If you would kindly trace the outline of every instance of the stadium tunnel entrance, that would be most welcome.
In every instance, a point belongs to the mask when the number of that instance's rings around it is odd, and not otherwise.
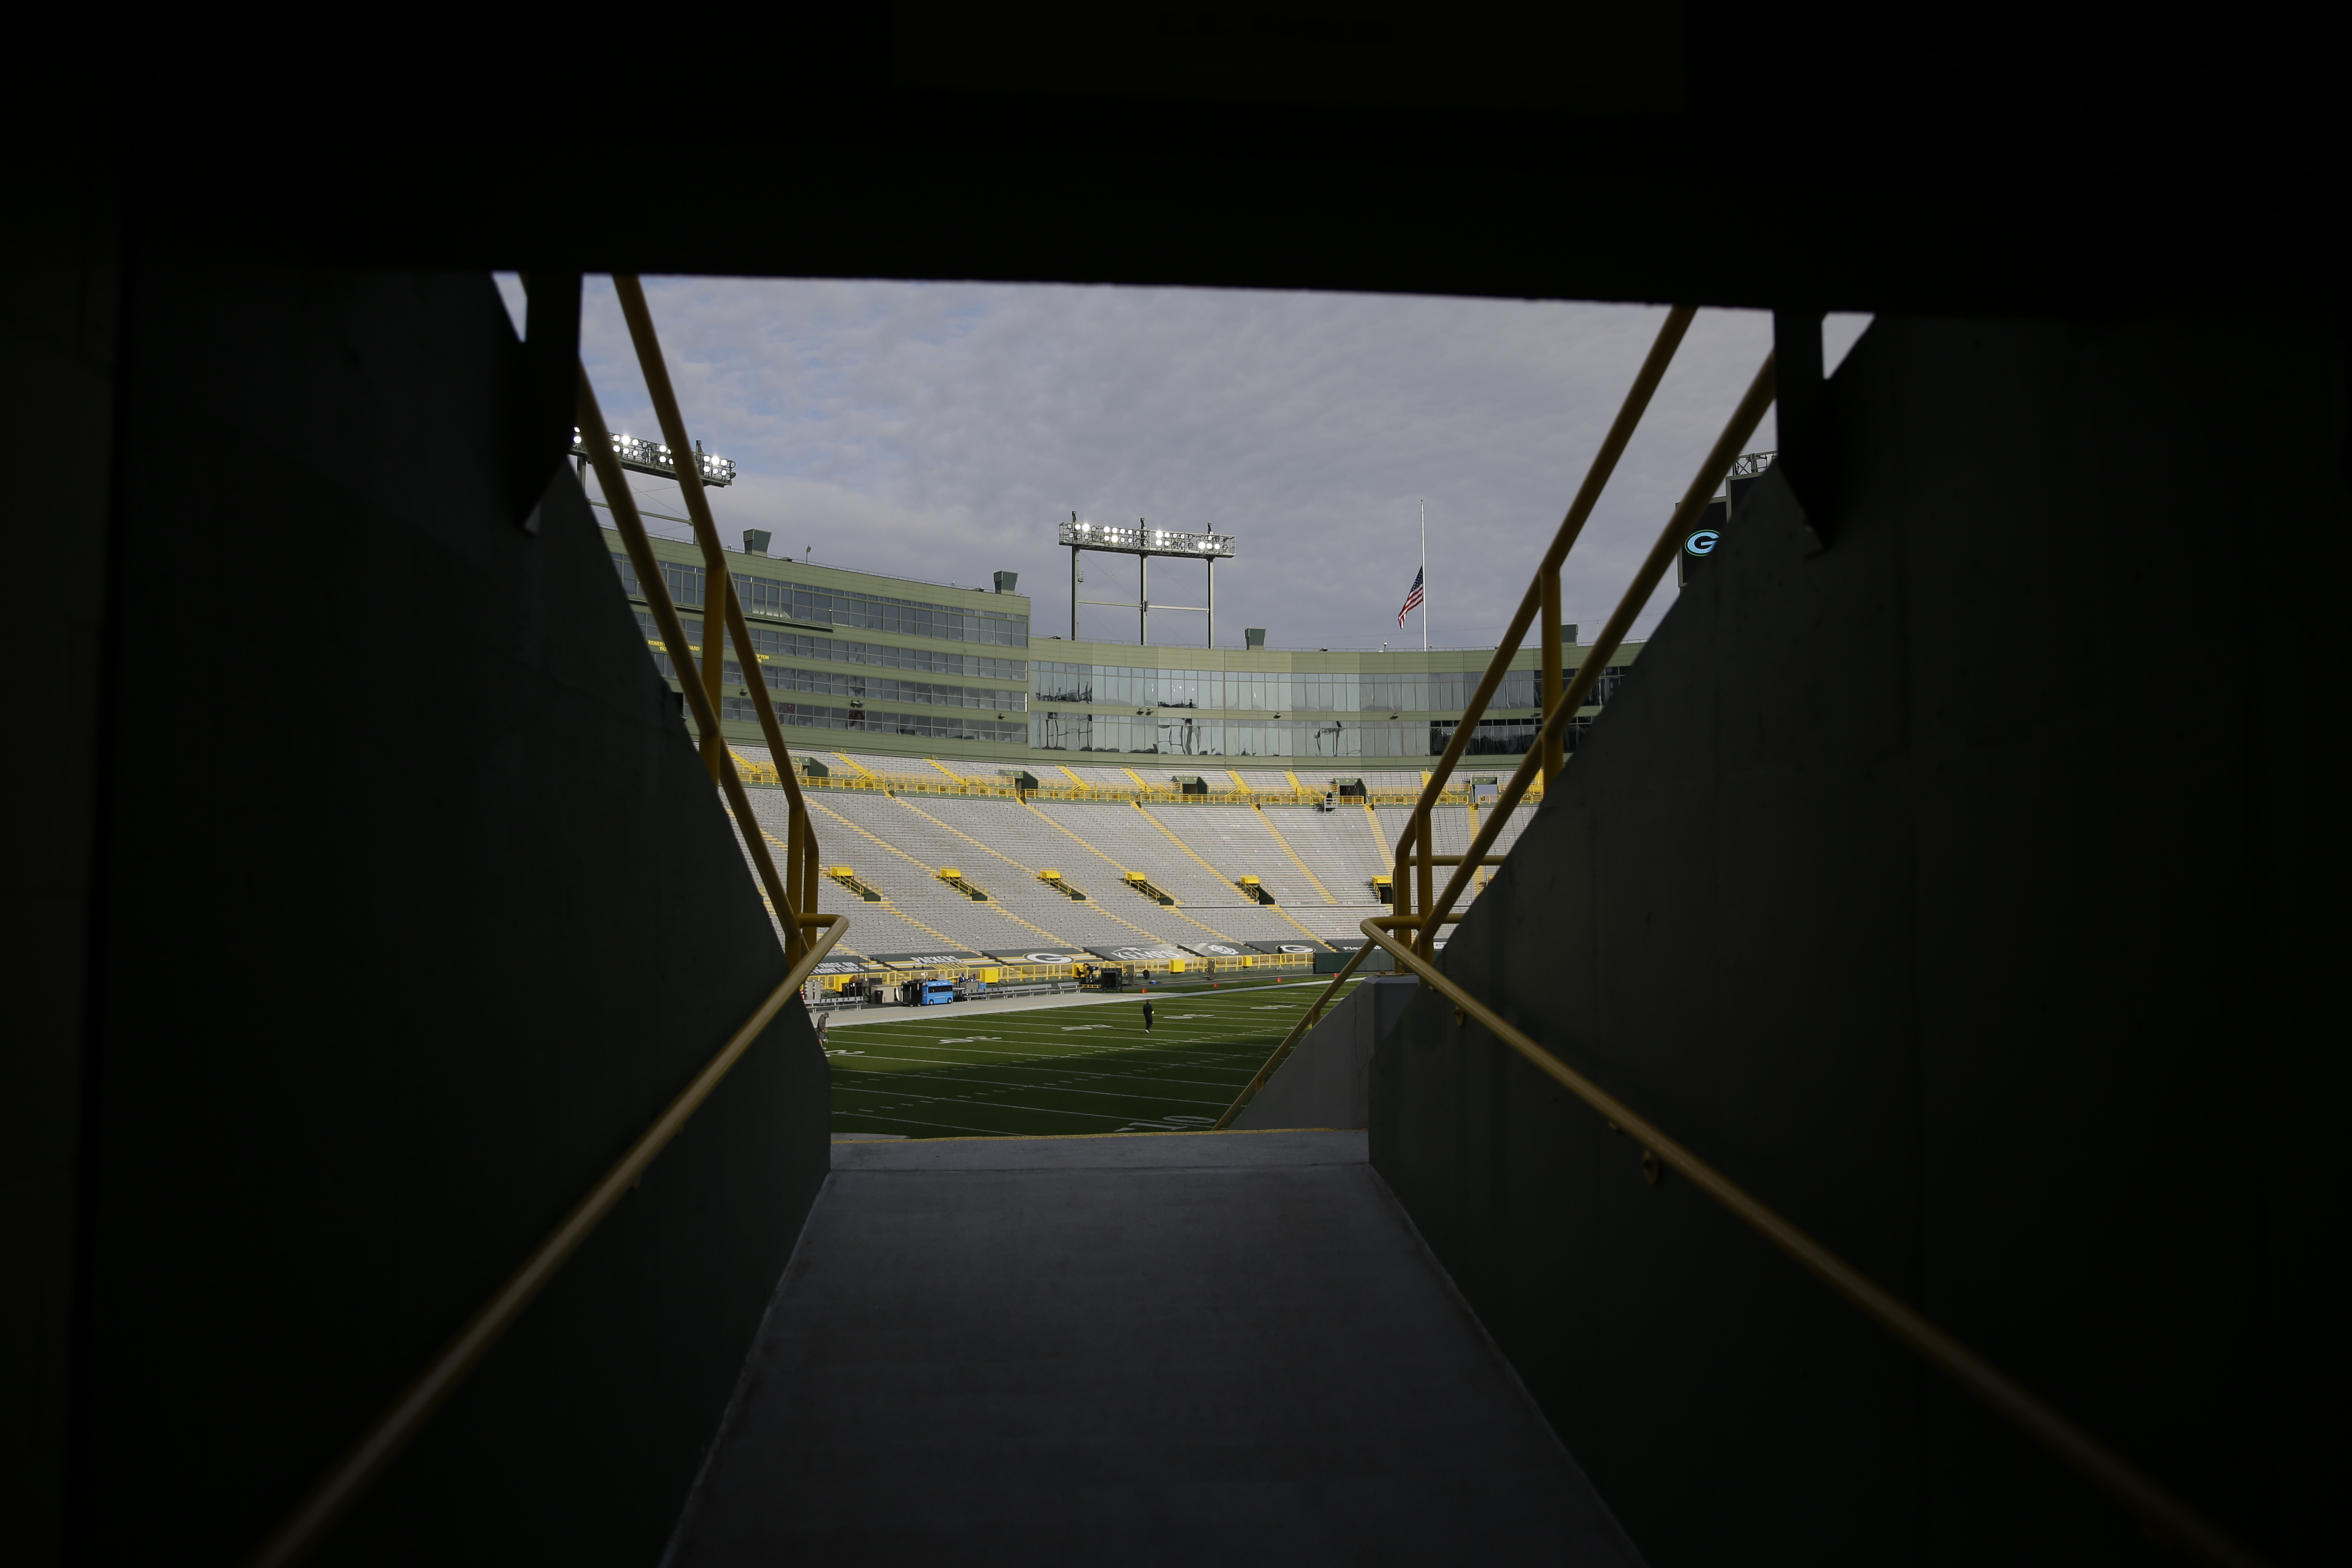
[[[2226,27],[2009,61],[1945,36],[1845,76],[1822,27],[1634,24],[1600,84],[1513,74],[1484,97],[1419,33],[1246,34],[1293,66],[1167,61],[1224,34],[1160,37],[1127,91],[1167,94],[1069,153],[1052,37],[949,37],[912,7],[900,45],[833,35],[793,115],[709,106],[690,135],[743,139],[712,164],[663,126],[606,163],[548,146],[594,58],[573,38],[445,100],[467,145],[453,163],[404,135],[419,77],[268,70],[235,27],[107,62],[86,174],[28,189],[4,333],[44,586],[23,611],[11,994],[20,1006],[8,1216],[20,1289],[10,1557],[33,1563],[907,1561],[958,1554],[1349,1562],[1443,1554],[1650,1564],[2341,1560],[2328,1238],[2343,1229],[2335,1038],[2346,368],[2340,283],[2301,227],[2342,180],[2287,71],[2243,70]],[[1190,792],[1039,767],[1034,711],[989,708],[1003,759],[937,755],[932,789],[843,752],[802,773],[765,681],[725,685],[727,551],[667,552],[598,517],[567,456],[618,457],[579,373],[577,269],[659,265],[706,272],[988,277],[1693,300],[1777,307],[1778,457],[1712,521],[1704,509],[1754,446],[1708,433],[1652,584],[1705,521],[1717,536],[1631,678],[1609,626],[1573,658],[1537,574],[1526,712],[1463,700],[1441,755],[1498,757],[1493,799],[1336,757],[1305,778]],[[1296,1004],[1154,993],[1148,1132],[833,1139],[844,1069],[804,999],[820,964],[1152,949],[1328,961],[1352,940],[1421,982],[1364,1059],[1364,1126],[1181,1131],[1177,1013],[1277,1008],[1290,1051]],[[1757,115],[1780,184],[1727,242],[1693,230],[1726,201],[1725,112]],[[2045,104],[2044,68],[2071,78],[2027,158],[1948,145],[1986,103]],[[1377,69],[1317,70],[1325,44],[1358,63],[1414,47],[1453,95],[1402,121]],[[256,163],[223,104],[268,103],[332,172]],[[789,205],[713,195],[789,153],[821,174]],[[1817,363],[1823,302],[1877,315],[1833,375]],[[977,666],[955,684],[1053,700],[1075,740],[1079,701]],[[1090,1060],[1077,1046],[1014,1064],[1073,1098]],[[521,265],[534,292],[520,341],[487,273]],[[1397,720],[1400,773],[1431,763],[1428,714]],[[702,226],[607,195],[689,189]],[[1010,639],[1008,594],[940,605]],[[2116,258],[2154,211],[2172,226],[2136,267]],[[925,1093],[986,1115],[992,1079]],[[1473,707],[1527,743],[1482,752]]]

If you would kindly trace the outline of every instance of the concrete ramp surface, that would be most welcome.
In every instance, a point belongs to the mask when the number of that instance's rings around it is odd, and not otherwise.
[[[751,1355],[735,1402],[667,1558],[674,1568],[736,1568],[783,1563],[1349,1563],[1462,1561],[1621,1565],[1640,1560],[1372,1171],[1360,1131],[843,1143]]]

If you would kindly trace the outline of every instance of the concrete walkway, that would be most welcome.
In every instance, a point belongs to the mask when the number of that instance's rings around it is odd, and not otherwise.
[[[674,1568],[738,1568],[782,1563],[1549,1563],[1627,1565],[1640,1562],[1366,1162],[1363,1132],[1278,1132],[842,1143],[667,1559]]]

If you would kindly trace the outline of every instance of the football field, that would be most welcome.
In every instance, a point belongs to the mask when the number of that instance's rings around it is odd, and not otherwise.
[[[1294,984],[1231,991],[1153,994],[1154,1030],[1142,1030],[1141,998],[989,1015],[948,1006],[905,1010],[905,1018],[860,1024],[830,1033],[833,1128],[836,1133],[898,1133],[912,1138],[1193,1131],[1212,1125],[1322,988],[1318,984]]]

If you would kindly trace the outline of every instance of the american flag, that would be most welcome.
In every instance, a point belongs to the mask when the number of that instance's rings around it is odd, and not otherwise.
[[[1412,611],[1422,605],[1423,598],[1423,586],[1425,570],[1418,572],[1397,617],[1398,626],[1402,627]]]

